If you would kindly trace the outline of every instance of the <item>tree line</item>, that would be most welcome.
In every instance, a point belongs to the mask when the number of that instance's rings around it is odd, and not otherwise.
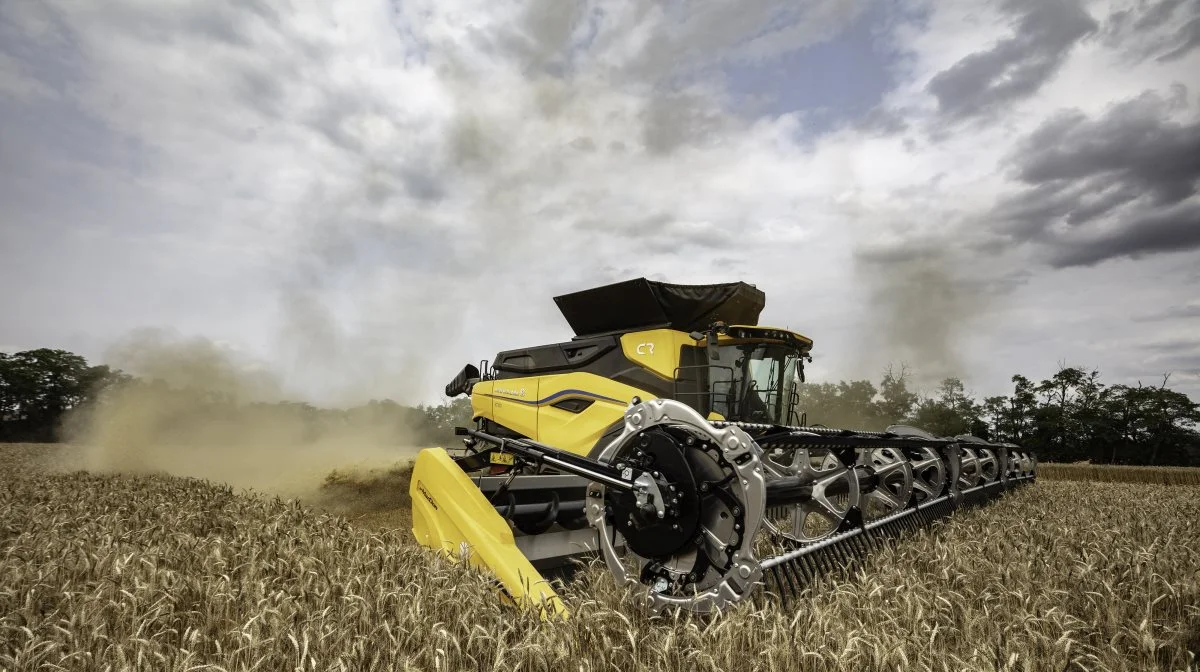
[[[1184,394],[1167,387],[1168,375],[1158,385],[1104,385],[1097,370],[1063,366],[1053,375],[1037,383],[1021,374],[1012,376],[1013,393],[975,400],[959,378],[946,378],[929,394],[919,394],[910,390],[910,372],[904,367],[888,367],[878,386],[867,380],[842,381],[837,383],[809,383],[799,386],[798,408],[806,412],[808,423],[879,431],[893,424],[908,424],[941,436],[973,435],[991,441],[1013,443],[1032,450],[1044,461],[1145,465],[1200,465],[1200,406]]]
[[[1014,443],[1033,450],[1045,461],[1089,461],[1094,463],[1154,465],[1200,465],[1200,407],[1184,394],[1168,388],[1166,377],[1159,385],[1102,384],[1099,371],[1066,366],[1039,383],[1020,375],[1012,376],[1013,393],[976,400],[957,377],[944,379],[931,393],[921,394],[910,389],[911,374],[906,367],[888,367],[877,385],[868,380],[802,384],[798,389],[798,405],[810,424],[880,431],[893,424],[908,424],[941,436],[969,434],[989,440]],[[90,365],[84,357],[63,350],[39,349],[0,355],[0,442],[47,442],[68,439],[115,395],[154,400],[153,430],[164,436],[185,437],[215,423],[242,422],[247,425],[282,427],[297,441],[314,441],[352,428],[376,441],[454,446],[453,427],[470,423],[470,400],[461,398],[435,405],[406,406],[385,398],[346,409],[319,408],[301,402],[243,403],[231,394],[202,389],[177,389],[160,380],[144,380],[104,365]]]
[[[348,408],[319,408],[304,402],[243,402],[235,393],[197,387],[174,387],[159,379],[142,379],[104,365],[91,366],[84,357],[59,349],[37,349],[10,354],[0,353],[0,442],[50,442],[68,440],[84,435],[89,422],[108,408],[120,404],[139,404],[147,410],[134,416],[140,433],[183,442],[190,436],[215,434],[206,430],[217,425],[235,429],[247,428],[304,443],[327,437],[352,435],[382,444],[450,445],[457,441],[452,428],[470,423],[470,401],[462,398],[437,405],[405,406],[387,398]],[[119,421],[128,422],[131,414],[123,414]]]

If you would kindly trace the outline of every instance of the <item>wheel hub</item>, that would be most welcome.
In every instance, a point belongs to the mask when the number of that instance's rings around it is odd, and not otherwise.
[[[651,473],[664,497],[664,516],[659,518],[653,505],[648,506],[638,503],[635,493],[618,491],[608,494],[607,501],[613,512],[613,525],[623,536],[628,547],[639,555],[648,558],[660,558],[676,552],[687,544],[695,537],[700,515],[696,478],[677,440],[661,427],[640,434],[635,446],[626,452],[632,454],[616,456],[619,462]]]

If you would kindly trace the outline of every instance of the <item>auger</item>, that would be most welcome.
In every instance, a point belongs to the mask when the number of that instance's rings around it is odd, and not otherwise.
[[[617,580],[635,586],[650,607],[706,612],[725,608],[757,593],[787,601],[821,573],[852,565],[881,543],[963,507],[983,503],[1035,477],[1036,459],[1015,445],[989,442],[975,436],[936,437],[914,427],[896,426],[877,432],[806,426],[796,400],[813,341],[788,330],[756,325],[766,297],[745,283],[685,287],[639,279],[555,298],[577,335],[571,342],[499,353],[492,367],[468,365],[446,388],[447,395],[471,394],[475,428],[458,428],[465,445],[456,458],[440,447],[420,451],[412,476],[413,530],[418,541],[492,571],[510,599],[538,605],[546,615],[566,612],[547,577],[568,577],[575,558],[599,555]]]

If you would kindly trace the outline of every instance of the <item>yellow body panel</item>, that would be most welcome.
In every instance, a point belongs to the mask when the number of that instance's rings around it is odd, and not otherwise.
[[[484,417],[489,418],[493,417],[493,399],[492,390],[494,386],[494,381],[480,381],[473,386],[470,397],[472,408],[472,413],[474,418]]]
[[[657,329],[624,334],[620,337],[621,347],[626,358],[668,380],[674,380],[676,370],[679,365],[681,346],[686,345],[695,345],[696,343],[689,335],[682,332],[668,329]]]
[[[495,575],[515,602],[539,607],[543,617],[565,617],[569,614],[557,594],[517,547],[509,524],[500,516],[475,484],[440,447],[421,450],[415,462],[410,488],[412,502],[413,532],[418,542],[426,547],[440,549],[453,559],[460,559],[465,555],[470,565],[487,569]]]
[[[637,396],[646,401],[656,396],[625,384],[592,373],[575,372],[564,374],[544,376],[539,379],[540,401],[537,440],[560,449],[586,456],[609,427],[621,420],[633,397]],[[577,413],[554,407],[554,403],[571,398],[590,399],[593,403],[581,412]]]
[[[491,392],[493,418],[503,418],[502,425],[527,437],[538,437],[538,421],[539,377],[527,377],[493,381]]]
[[[656,396],[643,390],[585,371],[561,374],[508,379],[476,385],[472,392],[473,407],[476,417],[485,417],[533,439],[576,454],[587,455],[607,429],[620,420],[633,397],[649,400]],[[592,400],[591,406],[578,413],[554,407],[554,404],[568,399]],[[536,390],[537,394],[531,397],[530,390]]]

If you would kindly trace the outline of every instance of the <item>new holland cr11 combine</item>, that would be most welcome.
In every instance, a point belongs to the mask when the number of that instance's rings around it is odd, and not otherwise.
[[[491,364],[467,365],[445,389],[449,397],[470,393],[475,427],[458,429],[466,445],[453,456],[441,447],[420,451],[412,474],[413,532],[419,542],[491,571],[513,600],[539,605],[544,614],[566,615],[564,606],[547,578],[579,558],[599,554],[619,581],[634,584],[651,607],[706,612],[739,602],[759,590],[786,600],[819,573],[855,561],[881,540],[929,523],[963,505],[981,503],[1034,478],[1035,456],[1010,444],[994,444],[973,436],[937,437],[912,427],[894,426],[880,433],[807,425],[796,401],[813,341],[786,329],[757,325],[766,295],[749,284],[673,285],[642,278],[554,298],[576,336],[567,342],[500,352]]]

